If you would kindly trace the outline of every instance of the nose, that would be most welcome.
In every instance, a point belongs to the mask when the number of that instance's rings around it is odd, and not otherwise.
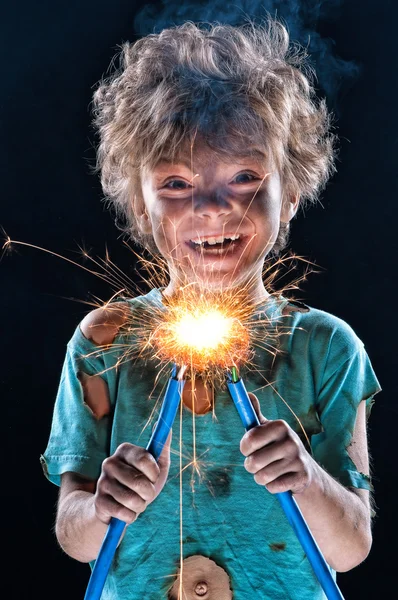
[[[223,194],[219,192],[215,192],[210,194],[199,194],[194,200],[194,210],[195,214],[201,217],[209,219],[217,219],[229,215],[233,210],[232,204],[228,198]]]

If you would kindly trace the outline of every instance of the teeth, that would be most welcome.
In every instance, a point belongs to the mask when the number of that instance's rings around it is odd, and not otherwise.
[[[213,245],[217,244],[224,243],[225,240],[234,241],[239,239],[240,235],[238,233],[237,235],[233,235],[228,237],[221,236],[213,237],[209,237],[205,240],[201,240],[201,238],[197,237],[199,238],[191,239],[190,241],[198,245],[203,245],[206,241],[208,245]]]

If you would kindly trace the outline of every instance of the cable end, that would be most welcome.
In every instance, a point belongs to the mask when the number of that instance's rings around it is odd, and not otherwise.
[[[236,383],[239,381],[239,375],[238,370],[236,366],[234,366],[228,371],[227,375],[229,382]]]

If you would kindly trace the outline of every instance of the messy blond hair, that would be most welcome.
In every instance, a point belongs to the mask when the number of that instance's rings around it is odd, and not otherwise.
[[[334,169],[336,135],[331,133],[331,116],[324,101],[317,98],[313,87],[314,71],[308,63],[306,51],[297,44],[290,44],[287,28],[276,19],[269,17],[260,25],[249,23],[235,27],[230,25],[185,23],[119,46],[120,65],[110,77],[101,80],[93,96],[93,124],[99,136],[95,172],[100,173],[105,199],[115,210],[117,224],[130,238],[153,252],[157,251],[152,236],[141,233],[136,217],[138,208],[142,203],[140,171],[144,165],[153,166],[162,158],[176,159],[186,143],[199,133],[211,149],[231,159],[245,140],[250,147],[253,137],[260,139],[265,151],[271,154],[281,177],[284,198],[299,194],[301,205],[315,202]],[[288,226],[282,226],[273,251],[279,252],[287,242]]]

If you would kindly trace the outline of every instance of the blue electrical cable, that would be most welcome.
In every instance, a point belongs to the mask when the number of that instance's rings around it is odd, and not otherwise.
[[[304,518],[297,504],[290,491],[275,494],[281,505],[285,513],[287,518],[303,548],[319,582],[329,600],[344,600],[344,599],[333,577],[329,566],[326,562],[315,540],[312,535]],[[260,424],[260,422],[250,400],[242,379],[237,379],[236,369],[232,368],[232,375],[228,375],[227,385],[230,393],[243,424],[247,431]]]
[[[181,397],[185,380],[177,378],[177,368],[174,366],[166,391],[157,423],[146,449],[157,461],[160,456],[174,422]],[[108,572],[120,539],[126,525],[126,523],[114,517],[112,517],[103,541],[91,575],[85,595],[84,600],[99,600],[101,596]]]
[[[331,571],[313,537],[291,492],[275,494],[278,499],[307,556],[320,584],[329,600],[345,600],[332,576]],[[165,394],[158,421],[146,448],[157,461],[161,453],[175,419],[185,381],[177,376],[177,367],[174,366]],[[112,518],[94,566],[86,592],[84,600],[100,600],[108,572],[118,544],[126,523],[116,518]],[[232,369],[233,376],[229,375],[227,383],[229,391],[246,430],[250,429],[260,424],[244,385],[242,379],[236,379],[236,370]]]

